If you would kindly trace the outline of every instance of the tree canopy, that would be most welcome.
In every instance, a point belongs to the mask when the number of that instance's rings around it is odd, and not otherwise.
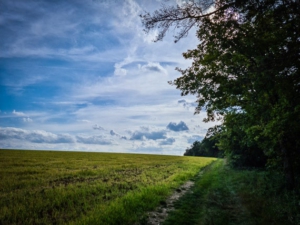
[[[190,148],[187,148],[184,154],[184,156],[194,156],[213,157],[223,157],[223,151],[222,153],[216,145],[217,141],[213,137],[209,138],[205,137],[200,143],[200,141],[196,141],[192,144]]]
[[[157,28],[160,32],[156,40],[161,40],[172,25],[181,30],[175,37],[176,42],[186,35],[193,25],[197,27],[198,46],[193,50],[189,50],[182,55],[187,59],[193,59],[192,65],[187,69],[176,68],[181,72],[182,76],[171,82],[184,95],[192,94],[197,96],[197,104],[196,113],[199,113],[201,109],[205,109],[207,113],[206,121],[222,120],[223,124],[219,130],[219,146],[238,164],[243,164],[243,160],[237,163],[242,156],[262,159],[256,162],[262,164],[266,157],[268,167],[276,168],[285,174],[287,185],[291,187],[295,187],[295,180],[299,180],[300,160],[300,91],[300,2],[296,0],[235,0],[203,1],[199,0],[175,6],[164,6],[152,14],[148,13],[141,16],[146,31]]]

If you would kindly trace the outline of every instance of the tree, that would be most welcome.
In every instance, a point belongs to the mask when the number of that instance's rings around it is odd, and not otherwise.
[[[199,24],[199,19],[205,17],[209,16],[215,13],[215,11],[208,13],[207,11],[214,5],[214,1],[210,0],[205,1],[190,1],[187,3],[181,5],[171,6],[162,5],[161,9],[155,11],[152,16],[149,12],[141,16],[146,33],[155,28],[159,28],[160,32],[154,41],[159,41],[163,39],[169,29],[173,26],[177,28],[181,28],[180,32],[175,36],[175,42],[179,41],[182,38],[187,36],[189,30],[194,26]]]
[[[184,152],[184,156],[195,156],[214,157],[223,157],[223,153],[219,150],[218,146],[216,146],[217,140],[212,137],[205,137],[201,142],[197,141],[196,141],[192,144],[190,148],[187,148],[185,154]]]
[[[267,158],[263,148],[260,147],[257,141],[250,137],[246,134],[245,129],[248,125],[248,114],[244,113],[228,113],[225,118],[224,122],[219,133],[215,134],[218,140],[217,146],[226,154],[230,165],[236,168],[264,168],[267,162]]]
[[[196,49],[187,52],[183,54],[185,58],[194,60],[190,68],[184,69],[176,68],[183,75],[171,83],[182,91],[182,95],[193,94],[197,95],[198,106],[195,113],[199,113],[203,107],[207,113],[206,121],[223,120],[223,127],[224,137],[239,138],[239,145],[242,155],[246,155],[243,143],[251,143],[261,153],[267,157],[269,164],[283,171],[285,175],[287,185],[292,188],[295,186],[295,179],[300,179],[295,172],[300,170],[300,142],[298,138],[300,134],[300,25],[300,3],[296,0],[221,0],[219,1],[193,1],[176,7],[165,6],[151,14],[144,14],[142,18],[146,31],[156,28],[160,30],[157,40],[161,40],[172,25],[182,28],[174,40],[177,41],[186,35],[192,26],[198,26],[197,36],[200,42]],[[239,130],[234,120],[239,122]]]
[[[200,156],[199,152],[201,149],[201,142],[197,141],[195,141],[191,146],[190,148],[187,148],[184,154],[184,156]]]

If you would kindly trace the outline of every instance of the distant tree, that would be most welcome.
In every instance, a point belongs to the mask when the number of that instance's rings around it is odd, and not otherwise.
[[[187,148],[185,154],[184,152],[184,156],[199,156],[199,151],[201,147],[201,142],[199,141],[195,141],[191,146],[190,148]]]
[[[250,150],[255,152],[253,157],[262,155],[267,157],[268,165],[280,170],[285,174],[286,182],[289,187],[294,188],[296,178],[299,182],[300,160],[300,18],[300,0],[228,0],[204,1],[198,0],[175,6],[165,6],[151,14],[141,15],[146,31],[157,28],[160,30],[157,40],[161,40],[172,25],[181,30],[175,37],[176,42],[186,35],[193,25],[198,27],[197,35],[200,42],[196,48],[183,54],[185,58],[193,60],[192,66],[186,69],[177,69],[183,75],[170,83],[182,91],[182,95],[193,94],[198,95],[196,113],[198,114],[203,107],[207,113],[206,121],[223,120],[222,136],[234,139],[221,142],[221,146],[227,146],[227,153],[232,157],[242,156],[236,162],[242,163],[245,158],[252,156],[248,154]],[[237,145],[233,150],[228,148],[233,145]]]
[[[184,156],[195,156],[214,157],[221,157],[223,156],[223,152],[220,151],[217,145],[216,146],[217,141],[212,137],[209,138],[205,137],[201,142],[197,141],[196,141],[192,144],[190,148],[187,148],[185,154],[184,152]]]

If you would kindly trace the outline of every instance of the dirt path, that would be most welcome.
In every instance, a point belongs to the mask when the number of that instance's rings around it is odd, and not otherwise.
[[[169,212],[173,211],[174,209],[174,204],[178,199],[184,195],[193,187],[194,183],[193,181],[187,181],[186,183],[182,185],[178,188],[176,190],[169,198],[153,211],[148,213],[148,218],[147,225],[159,225],[163,223],[168,216]],[[201,171],[198,176],[201,176],[203,173],[203,171]]]

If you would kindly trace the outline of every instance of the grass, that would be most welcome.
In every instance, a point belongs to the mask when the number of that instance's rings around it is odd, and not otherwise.
[[[263,225],[267,224],[278,225],[300,225],[300,197],[294,192],[289,192],[284,189],[280,181],[281,180],[278,174],[263,171],[251,170],[234,170],[229,168],[225,165],[223,160],[219,160],[206,168],[203,176],[197,177],[195,185],[190,193],[186,195],[175,204],[176,210],[171,213],[163,225],[177,225],[181,224],[190,225],[247,225]]]
[[[181,184],[195,176],[199,170],[212,162],[214,158],[205,158],[149,155],[96,153],[70,152],[34,151],[0,150],[0,224],[133,224],[141,219],[146,212],[153,209],[175,189]]]

